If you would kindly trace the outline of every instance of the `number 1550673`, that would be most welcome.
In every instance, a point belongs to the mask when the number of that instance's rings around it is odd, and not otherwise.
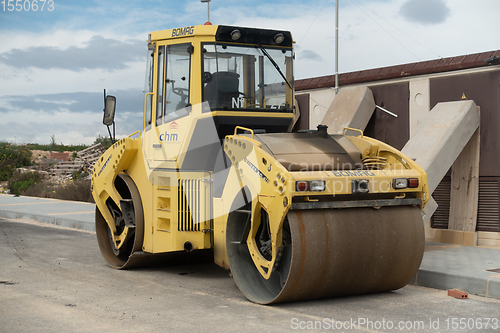
[[[55,8],[55,4],[53,0],[2,0],[0,2],[2,10],[11,12],[15,11],[19,12],[24,11],[26,12],[31,11],[53,11]]]

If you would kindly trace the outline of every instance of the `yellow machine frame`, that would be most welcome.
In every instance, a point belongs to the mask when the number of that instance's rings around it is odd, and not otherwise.
[[[429,199],[426,174],[416,163],[388,145],[364,136],[360,130],[354,130],[355,135],[339,135],[336,139],[359,150],[361,167],[357,169],[340,170],[334,169],[312,170],[306,165],[301,169],[289,170],[274,156],[265,143],[266,137],[255,131],[256,126],[249,126],[250,120],[260,118],[267,122],[284,124],[285,132],[290,131],[297,116],[294,112],[270,112],[263,104],[260,110],[206,110],[208,102],[203,100],[203,44],[216,43],[217,37],[223,26],[202,25],[152,32],[147,43],[153,55],[152,90],[145,95],[143,130],[120,140],[104,153],[95,165],[92,175],[92,189],[97,208],[109,229],[111,246],[115,254],[121,253],[131,237],[136,237],[133,253],[127,253],[132,257],[136,255],[213,249],[215,263],[229,270],[226,239],[226,227],[229,215],[244,204],[252,206],[247,220],[248,227],[243,236],[256,268],[265,279],[269,279],[279,260],[283,228],[289,210],[326,209],[338,209],[356,207],[378,207],[404,204],[423,207]],[[158,82],[159,48],[190,43],[189,102],[184,115],[157,123],[159,99]],[[202,127],[213,135],[217,135],[219,119],[239,119],[220,144],[228,161],[221,192],[214,196],[217,171],[207,168],[186,167],[195,151],[201,153],[217,144],[214,140],[204,148],[199,138],[197,147],[193,142]],[[271,256],[265,257],[255,240],[264,214],[268,214]],[[282,77],[293,84],[292,63],[289,57]],[[131,199],[136,206],[139,198],[143,216],[138,216],[138,207],[129,211],[137,217],[126,218]],[[400,189],[394,184],[400,179],[414,181],[414,186]],[[290,85],[285,98],[288,106],[293,110],[293,90]],[[292,50],[291,40],[289,46],[263,45],[267,48]],[[317,186],[321,189],[299,188],[301,182]],[[240,45],[244,42],[225,40],[226,44]],[[128,176],[136,186],[138,195],[129,181],[123,178]],[[126,268],[127,257],[122,264],[113,265],[119,268]],[[135,224],[143,220],[140,234]],[[239,206],[235,204],[236,197],[245,201]],[[124,225],[118,217],[120,209],[123,213]],[[354,189],[357,185],[364,187],[358,193]],[[273,36],[284,33],[271,30]],[[165,98],[161,105],[169,102]]]

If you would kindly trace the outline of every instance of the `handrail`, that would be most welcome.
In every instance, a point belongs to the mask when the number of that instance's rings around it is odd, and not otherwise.
[[[235,128],[234,135],[238,135],[237,132],[238,129],[245,130],[251,132],[251,138],[253,141],[254,137],[254,131],[251,129],[240,126],[236,126]]]
[[[354,128],[346,127],[345,126],[342,132],[342,135],[345,135],[346,130],[353,130],[351,131],[359,132],[361,136],[362,139],[364,135],[362,130]]]
[[[141,132],[142,131],[138,130],[128,136],[129,138],[133,138],[131,137],[135,135],[138,133],[139,133],[139,138],[141,136]]]
[[[144,113],[143,124],[143,128],[146,128],[146,113],[147,103],[147,99],[148,95],[153,95],[153,92],[148,92],[150,93],[146,93],[144,103]]]
[[[251,129],[240,126],[236,126],[235,128],[234,135],[237,136],[239,135],[237,133],[238,129],[249,131],[251,134],[251,139],[245,138],[246,140],[250,140],[255,145],[258,147],[261,147],[262,145],[262,143],[255,140],[254,137],[254,131]]]

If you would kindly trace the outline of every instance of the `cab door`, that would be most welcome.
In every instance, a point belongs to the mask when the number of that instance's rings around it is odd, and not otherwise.
[[[191,57],[193,50],[191,43],[182,43],[178,44],[164,45],[160,44],[156,46],[153,84],[154,86],[150,109],[145,112],[150,115],[145,118],[150,120],[146,125],[144,134],[146,159],[155,165],[162,163],[172,164],[169,168],[175,168],[175,164],[180,151],[181,145],[186,136],[189,124],[188,116],[191,112],[190,89]]]

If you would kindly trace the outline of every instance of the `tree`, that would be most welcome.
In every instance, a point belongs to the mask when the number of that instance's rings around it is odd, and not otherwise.
[[[95,140],[94,139],[93,145],[100,143],[105,149],[107,149],[112,146],[113,143],[109,137],[106,137],[101,134],[98,134],[98,135]]]
[[[10,144],[5,142],[0,142],[0,182],[9,179],[13,174],[15,169],[18,168],[31,165],[31,160],[32,154],[26,145],[19,146]]]
[[[51,138],[50,146],[50,150],[53,151],[55,150],[57,145],[55,137],[55,135],[52,135]]]

